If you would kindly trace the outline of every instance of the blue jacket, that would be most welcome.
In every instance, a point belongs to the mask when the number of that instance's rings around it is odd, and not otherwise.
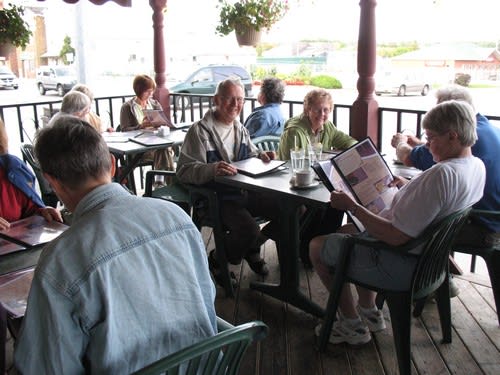
[[[263,106],[255,108],[253,112],[249,115],[244,124],[252,138],[268,135],[280,136],[283,132],[285,120],[281,110],[281,104],[277,103],[270,103]]]
[[[44,248],[34,274],[22,328],[15,350],[15,366],[24,374],[129,374],[166,355],[177,351],[216,333],[215,288],[210,276],[204,244],[201,235],[187,214],[177,206],[163,200],[139,197],[128,194],[120,185],[113,183],[95,188],[80,201],[73,213],[72,226]]]
[[[40,207],[45,207],[45,205],[40,197],[34,188],[36,179],[31,171],[22,160],[15,156],[9,154],[0,155],[0,167],[6,171],[6,174],[9,181],[20,190],[31,200]]]

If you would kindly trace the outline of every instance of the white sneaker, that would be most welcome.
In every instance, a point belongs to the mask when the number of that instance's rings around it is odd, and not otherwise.
[[[460,292],[460,290],[454,281],[452,277],[450,277],[449,282],[449,286],[450,298],[453,298],[457,296]]]
[[[386,326],[382,311],[378,309],[376,311],[365,309],[358,305],[357,309],[361,317],[365,322],[371,332],[377,332],[386,329]]]
[[[329,341],[332,344],[348,343],[350,345],[360,345],[368,343],[371,339],[371,336],[367,326],[360,320],[353,325],[352,325],[344,320],[336,320],[333,325],[332,330],[330,334]],[[318,338],[322,328],[322,324],[320,324],[315,327],[315,333]]]

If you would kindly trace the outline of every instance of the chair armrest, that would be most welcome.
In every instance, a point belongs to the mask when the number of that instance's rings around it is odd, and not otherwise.
[[[152,186],[154,181],[154,177],[157,176],[172,176],[172,177],[176,175],[176,171],[156,170],[151,170],[146,172],[145,185],[145,191],[143,196],[146,197],[151,197],[152,195]]]
[[[236,327],[223,319],[217,316],[217,324],[218,332],[220,332]]]

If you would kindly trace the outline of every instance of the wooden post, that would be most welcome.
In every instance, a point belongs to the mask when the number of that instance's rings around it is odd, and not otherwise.
[[[163,21],[164,19],[163,12],[167,5],[167,0],[150,0],[149,3],[153,10],[153,14],[152,18],[153,22],[154,38],[154,59],[155,81],[157,86],[155,91],[153,97],[160,102],[165,113],[169,119],[171,118],[170,111],[170,100],[169,91],[166,85],[166,65],[165,48],[163,28]]]
[[[357,83],[358,96],[353,104],[351,114],[351,127],[350,132],[353,137],[360,140],[368,136],[372,137],[371,138],[378,148],[380,148],[380,142],[378,130],[378,104],[374,97],[374,92],[375,84],[374,75],[376,68],[376,39],[375,12],[376,0],[360,0],[360,17],[358,43],[357,68],[359,76]]]

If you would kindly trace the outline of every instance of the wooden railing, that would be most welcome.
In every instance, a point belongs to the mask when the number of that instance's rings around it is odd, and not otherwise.
[[[8,127],[17,125],[19,138],[10,140],[18,143],[31,142],[37,130],[46,124],[54,109],[60,106],[61,100],[4,105],[0,105],[0,115]],[[413,132],[416,136],[421,136],[422,132],[421,124],[425,111],[396,108],[380,107],[378,111],[379,127],[379,137],[378,142],[381,152],[388,152],[390,148],[390,139],[392,134],[406,130]],[[213,95],[171,94],[171,116],[174,123],[193,122],[201,119],[209,106],[213,105]],[[95,98],[95,108],[98,115],[110,126],[116,128],[119,124],[121,105],[133,95],[118,96],[100,97]],[[332,113],[332,120],[340,130],[350,133],[350,112],[353,105],[336,104]],[[297,101],[285,100],[282,105],[286,117],[292,117],[303,112],[303,101]],[[256,98],[247,98],[239,118],[242,122],[258,104]],[[486,115],[491,121],[500,126],[500,116]]]

